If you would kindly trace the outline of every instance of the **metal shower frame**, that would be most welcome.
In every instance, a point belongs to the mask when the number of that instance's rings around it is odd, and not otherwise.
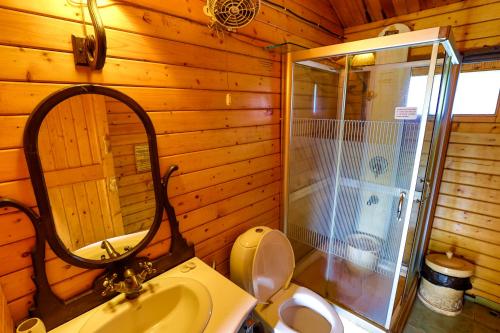
[[[420,46],[432,46],[422,124],[426,122],[430,106],[431,91],[438,57],[438,49],[441,44],[450,58],[453,70],[449,71],[450,75],[442,80],[449,89],[444,89],[445,95],[440,97],[441,102],[438,106],[440,114],[444,114],[443,123],[437,124],[434,132],[437,136],[433,143],[434,149],[438,149],[437,143],[446,144],[451,124],[451,107],[461,60],[461,56],[457,50],[450,26],[427,29],[344,43],[286,53],[285,58],[286,66],[284,70],[285,81],[283,86],[284,92],[282,99],[283,118],[282,127],[282,173],[283,177],[281,223],[282,228],[286,232],[289,196],[289,163],[293,101],[293,73],[294,63],[336,56],[352,56],[359,54],[397,48]],[[422,204],[421,209],[424,213],[419,244],[413,247],[418,247],[422,252],[426,249],[428,241],[429,218],[433,215],[436,198],[432,194],[428,200]],[[382,332],[393,326],[391,321],[395,298],[397,279],[394,279],[389,306],[389,312],[384,327],[372,322],[369,326]],[[396,271],[401,270],[402,256],[409,220],[409,211],[412,205],[408,205],[397,264]],[[441,178],[441,173],[438,168],[430,173],[433,183],[428,187],[435,191]],[[440,166],[443,162],[445,155],[440,151],[435,152],[428,164]],[[342,119],[345,111],[347,74],[344,79],[341,107]],[[413,198],[416,178],[412,183],[409,198]],[[352,318],[353,314],[337,307],[342,312]],[[420,156],[422,148],[420,144],[415,155]],[[346,67],[348,71],[348,62],[346,62]],[[364,319],[369,323],[370,319]],[[423,126],[422,131],[426,128]]]

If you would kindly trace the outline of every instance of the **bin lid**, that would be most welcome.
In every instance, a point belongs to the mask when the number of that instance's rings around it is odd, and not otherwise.
[[[469,277],[473,275],[474,268],[473,264],[465,260],[455,257],[454,256],[453,252],[449,251],[444,254],[437,253],[431,254],[426,256],[425,263],[433,270],[437,272],[448,276],[461,278],[465,278]]]

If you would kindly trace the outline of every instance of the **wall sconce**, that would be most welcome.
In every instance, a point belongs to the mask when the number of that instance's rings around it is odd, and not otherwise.
[[[107,44],[106,39],[105,28],[99,15],[96,0],[87,0],[87,6],[89,11],[95,34],[84,37],[78,37],[72,34],[72,42],[75,65],[80,66],[87,66],[93,69],[99,70],[103,68],[105,61]]]

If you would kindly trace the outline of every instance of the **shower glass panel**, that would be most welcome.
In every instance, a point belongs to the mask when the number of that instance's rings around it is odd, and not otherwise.
[[[345,57],[325,59],[320,62],[307,62],[295,65],[294,76],[294,88],[293,103],[294,107],[293,134],[293,143],[290,147],[290,181],[290,201],[295,204],[290,205],[288,225],[288,233],[296,238],[308,240],[300,244],[296,244],[295,255],[299,259],[313,248],[318,248],[327,251],[333,213],[332,207],[335,195],[335,170],[332,166],[336,164],[337,159],[338,133],[338,114],[341,109],[344,66]]]
[[[287,97],[287,126],[285,130],[285,195],[284,228],[294,248],[296,263],[294,281],[313,290],[332,302],[360,315],[380,327],[389,328],[393,311],[405,288],[407,266],[410,262],[421,194],[425,181],[427,160],[423,155],[429,154],[435,121],[428,114],[433,84],[439,85],[439,79],[434,82],[439,42],[427,42],[413,46],[409,43],[402,47],[374,46],[373,50],[349,53],[349,47],[339,48],[339,54],[319,57],[313,52],[297,52],[300,60],[288,63]],[[410,93],[412,78],[418,75],[424,76],[424,95],[417,99]],[[420,54],[416,60],[409,58],[415,54]],[[409,229],[411,216],[415,220]]]
[[[417,182],[415,188],[415,194],[414,205],[411,212],[407,236],[404,249],[403,264],[405,268],[406,282],[404,294],[408,294],[411,286],[418,273],[419,264],[423,258],[424,252],[422,248],[422,234],[427,225],[421,216],[425,210],[429,193],[429,183],[428,179],[432,179],[432,174],[436,171],[435,164],[435,159],[431,158],[438,150],[436,137],[447,115],[445,108],[445,99],[444,97],[448,90],[450,83],[450,74],[452,63],[451,57],[447,55],[444,49],[440,46],[437,63],[434,75],[430,107],[425,129],[424,140],[419,163]],[[418,81],[426,70],[425,68],[415,68],[412,73],[412,81]],[[414,85],[410,85],[410,93],[415,92],[419,93],[422,89]],[[417,98],[420,96],[415,96],[412,98]]]

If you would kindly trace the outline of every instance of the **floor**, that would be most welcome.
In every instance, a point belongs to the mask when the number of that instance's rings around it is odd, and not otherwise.
[[[392,287],[392,279],[384,275],[371,272],[366,273],[353,270],[343,259],[333,258],[332,278],[325,279],[326,258],[320,255],[309,261],[306,268],[302,270],[297,270],[293,280],[298,284],[310,289],[336,304],[341,304],[348,305],[353,310],[376,322],[384,322],[388,305],[387,297]],[[337,282],[342,280],[342,284]]]
[[[346,303],[355,308],[357,312],[362,313],[374,320],[381,320],[385,314],[383,297],[389,286],[386,278],[377,274],[363,275],[355,274],[345,266],[345,261],[339,260],[334,262],[335,279],[331,281],[324,280],[326,262],[324,256],[318,255],[311,256],[310,248],[304,248],[300,256],[304,264],[296,267],[294,279],[299,285],[305,286],[326,298],[336,303]],[[449,317],[435,313],[427,308],[416,297],[409,319],[403,333],[491,333],[500,332],[500,315],[490,309],[470,301],[466,301],[462,313],[455,317]],[[399,299],[405,282],[404,278],[400,278],[398,285],[396,299]],[[334,283],[338,278],[344,282],[340,284]]]
[[[421,301],[417,297],[411,312],[407,324],[403,332],[406,333],[491,333],[500,332],[500,316],[491,310],[478,304],[468,301],[465,302],[463,310],[461,314],[455,317],[449,317],[438,314],[425,307]]]

